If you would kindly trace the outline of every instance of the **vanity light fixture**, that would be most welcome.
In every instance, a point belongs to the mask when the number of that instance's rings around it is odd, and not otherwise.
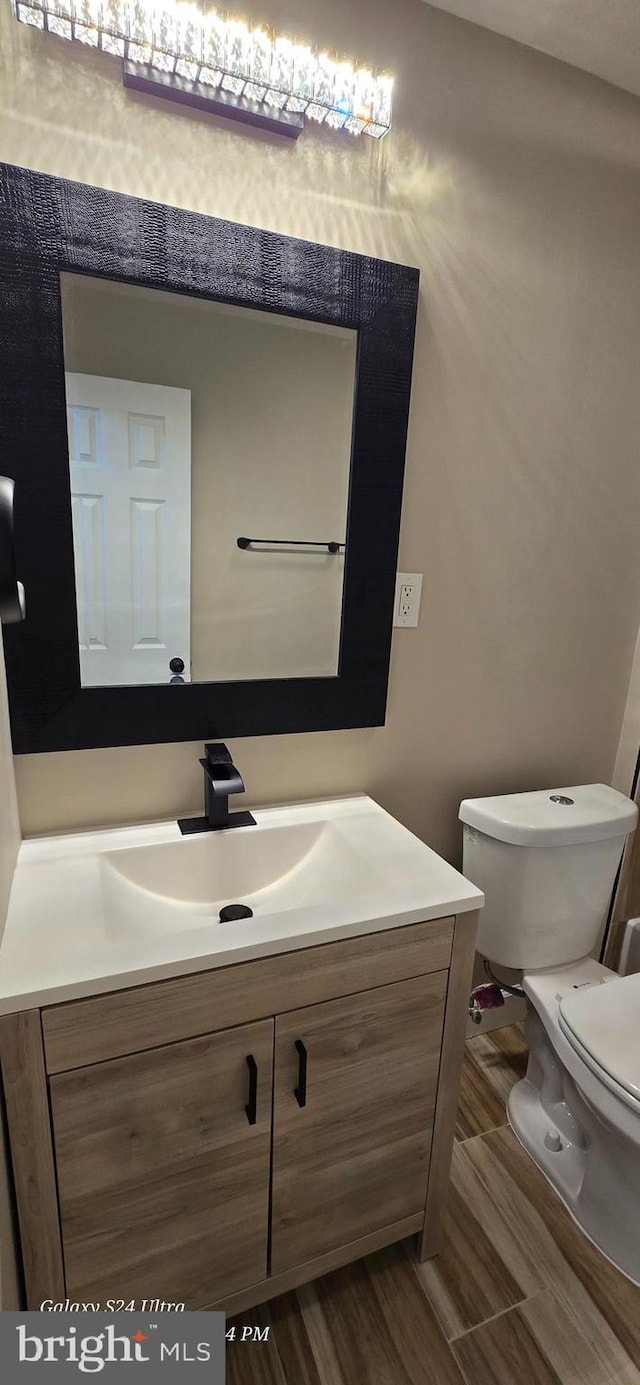
[[[381,139],[391,126],[393,78],[361,69],[278,35],[180,0],[13,0],[18,21],[63,37],[78,41],[124,59],[124,85],[297,138],[307,118],[334,128]]]

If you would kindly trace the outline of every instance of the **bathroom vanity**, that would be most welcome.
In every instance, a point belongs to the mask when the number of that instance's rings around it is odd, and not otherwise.
[[[5,647],[15,754],[207,739],[207,821],[155,825],[26,841],[20,853],[0,955],[0,1052],[28,1306],[54,1301],[158,1300],[239,1310],[416,1231],[426,1258],[440,1246],[480,892],[367,798],[358,797],[244,814],[248,827],[218,811],[220,792],[243,784],[219,738],[383,725],[385,716],[419,274],[416,269],[0,165],[0,308],[5,326],[4,442],[17,485],[16,558],[28,588],[29,622]]]
[[[419,1232],[423,1259],[439,1249],[450,1160],[477,920],[483,894],[368,799],[360,797],[256,812],[257,827],[181,839],[175,823],[26,842],[19,861],[0,960],[0,1052],[29,1308],[64,1299],[105,1306],[107,1299],[183,1301],[188,1308],[244,1309],[393,1241]],[[220,924],[217,913],[244,870],[253,917]]]

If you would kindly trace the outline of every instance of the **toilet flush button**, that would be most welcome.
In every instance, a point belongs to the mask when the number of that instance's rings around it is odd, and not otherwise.
[[[567,796],[559,795],[550,795],[550,801],[559,804],[569,806],[573,806],[576,801]]]
[[[544,1141],[546,1148],[552,1152],[558,1152],[563,1149],[560,1133],[554,1127],[550,1127],[547,1131]]]

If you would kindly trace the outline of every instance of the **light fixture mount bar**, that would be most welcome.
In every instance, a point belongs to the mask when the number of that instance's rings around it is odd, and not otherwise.
[[[123,68],[123,86],[148,95],[166,99],[198,109],[208,114],[232,119],[292,139],[297,139],[304,128],[304,115],[266,106],[242,96],[236,96],[221,89],[213,89],[205,84],[161,71],[150,64],[140,64],[125,58]]]

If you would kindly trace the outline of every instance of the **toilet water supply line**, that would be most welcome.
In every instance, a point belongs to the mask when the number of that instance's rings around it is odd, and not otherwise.
[[[514,996],[525,999],[525,993],[521,987],[511,985],[499,980],[494,974],[488,961],[484,958],[484,970],[490,980],[475,987],[471,992],[468,1010],[469,1017],[474,1024],[481,1024],[484,1011],[504,1006],[506,996]]]

